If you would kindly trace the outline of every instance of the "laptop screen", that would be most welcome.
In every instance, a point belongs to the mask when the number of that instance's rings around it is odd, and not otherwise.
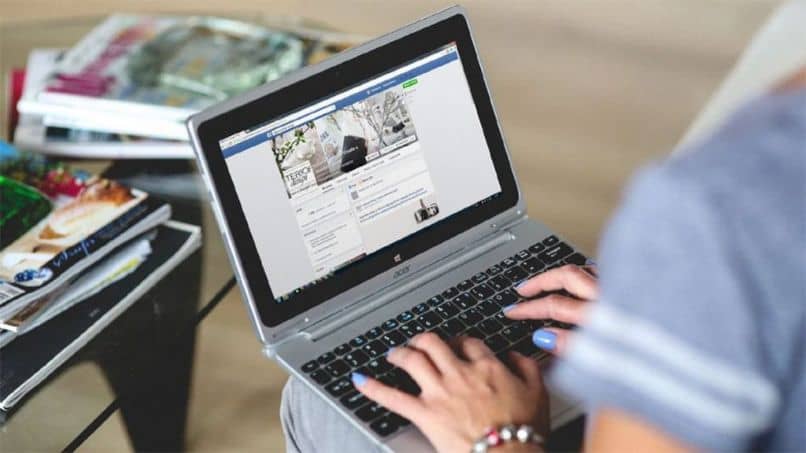
[[[406,64],[279,118],[268,118],[265,124],[231,135],[219,143],[276,303],[289,303],[323,281],[338,275],[372,254],[412,237],[415,233],[449,219],[452,215],[490,200],[502,192],[456,45],[452,43]]]

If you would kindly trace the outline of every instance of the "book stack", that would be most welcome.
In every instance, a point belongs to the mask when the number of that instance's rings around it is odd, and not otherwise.
[[[118,14],[107,18],[70,49],[36,49],[30,54],[25,72],[18,71],[10,77],[12,98],[16,90],[20,99],[13,100],[12,113],[19,113],[12,134],[17,147],[54,155],[101,158],[193,158],[184,123],[188,116],[204,108],[325,58],[363,40],[359,37],[302,26],[290,21],[277,21],[271,27],[216,17],[156,16]]]

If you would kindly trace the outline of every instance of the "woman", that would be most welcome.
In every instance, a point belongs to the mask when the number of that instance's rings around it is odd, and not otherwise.
[[[554,295],[536,298],[506,309],[506,316],[517,319],[554,319],[583,326],[576,332],[540,329],[533,337],[537,345],[561,355],[551,377],[560,388],[586,402],[592,416],[585,446],[591,450],[677,451],[697,449],[720,450],[804,450],[806,444],[806,284],[806,67],[793,78],[743,108],[712,137],[688,152],[643,171],[630,187],[624,203],[602,240],[600,280],[574,265],[551,271],[522,284],[517,290],[528,299],[549,290],[564,289],[573,297]],[[423,390],[419,397],[408,395],[365,376],[353,375],[353,383],[363,394],[412,421],[441,452],[481,451],[495,441],[484,434],[499,434],[512,426],[530,426],[539,436],[489,447],[490,451],[540,451],[548,432],[548,403],[537,363],[514,353],[507,367],[479,340],[464,338],[449,346],[433,334],[424,334],[390,353],[387,360],[408,372]],[[371,449],[369,442],[345,428],[340,433],[308,431],[315,418],[304,416],[325,405],[291,382],[284,398],[284,421],[290,450]]]

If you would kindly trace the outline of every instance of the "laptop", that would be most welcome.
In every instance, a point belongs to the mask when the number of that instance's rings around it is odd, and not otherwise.
[[[531,332],[551,321],[513,321],[504,317],[500,309],[519,300],[512,286],[530,277],[566,263],[585,264],[587,259],[567,241],[528,216],[501,132],[464,10],[455,6],[192,116],[187,123],[198,161],[248,311],[265,354],[308,385],[359,430],[388,451],[431,451],[428,441],[409,421],[366,399],[353,388],[349,375],[356,370],[411,393],[420,391],[413,379],[385,361],[385,352],[424,331],[433,331],[446,339],[462,334],[480,338],[499,355],[513,349],[541,360],[546,356],[531,343]],[[552,422],[555,427],[579,414],[577,407],[556,397],[552,402]]]

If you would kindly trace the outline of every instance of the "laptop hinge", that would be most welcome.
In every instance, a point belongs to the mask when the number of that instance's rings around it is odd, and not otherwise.
[[[424,269],[416,276],[398,284],[385,287],[366,297],[360,299],[312,325],[306,327],[301,333],[314,342],[328,335],[334,331],[378,308],[418,288],[428,282],[467,262],[515,239],[514,235],[508,231],[498,232],[492,239],[488,236],[480,243],[474,243],[435,262]]]

